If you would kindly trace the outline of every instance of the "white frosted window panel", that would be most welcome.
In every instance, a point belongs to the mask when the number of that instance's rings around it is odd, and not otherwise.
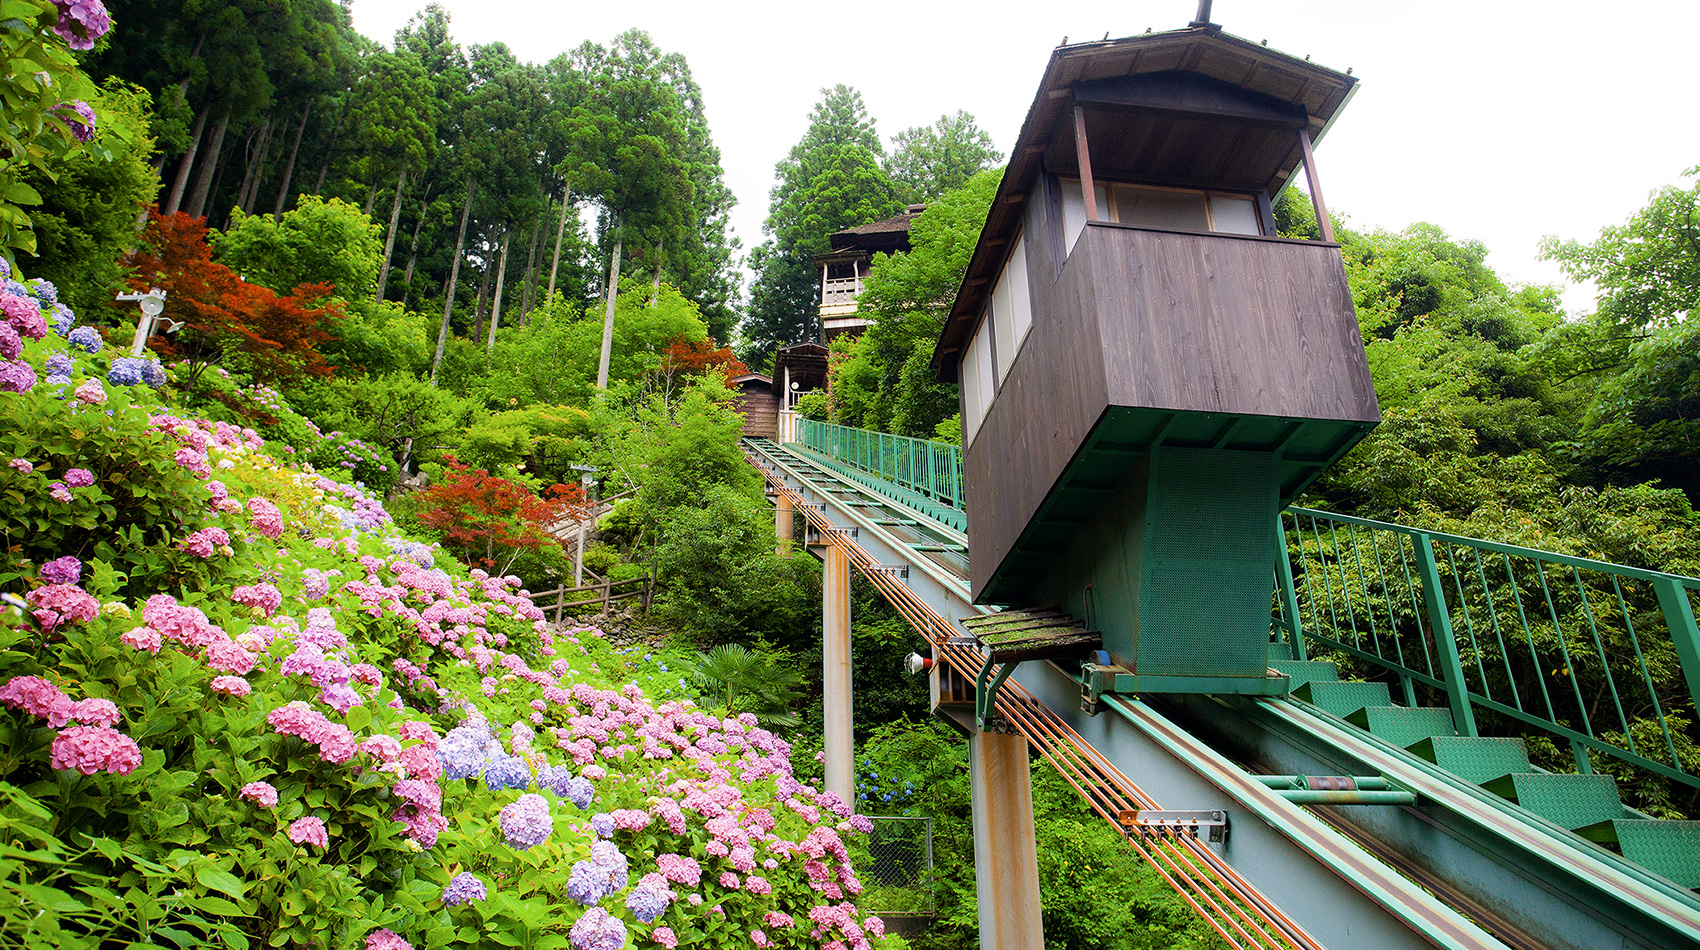
[[[1249,198],[1223,195],[1212,195],[1210,199],[1214,230],[1219,232],[1248,235],[1258,235],[1262,233],[1255,201]]]
[[[1010,286],[1011,277],[1007,263],[995,283],[991,297],[991,322],[995,329],[997,374],[996,378],[999,385],[1006,376],[1013,361],[1015,353]]]
[[[1065,235],[1069,252],[1071,252],[1087,220],[1082,187],[1079,179],[1061,179],[1061,185]],[[1099,220],[1110,220],[1110,206],[1107,186],[1101,183],[1095,183],[1094,190],[1096,196]]]
[[[1118,219],[1119,223],[1169,230],[1210,231],[1205,204],[1205,195],[1201,193],[1125,187],[1118,187],[1116,191]]]
[[[982,320],[979,333],[980,345],[976,360],[978,375],[977,388],[979,395],[979,414],[982,419],[988,412],[996,393],[996,380],[993,374],[993,324],[991,320]]]
[[[1032,325],[1032,313],[1024,246],[1024,236],[1016,241],[1006,268],[1009,275],[1013,332],[1009,348],[1013,354],[1018,353]]]
[[[983,321],[980,328],[971,339],[962,361],[960,383],[963,411],[964,447],[971,444],[988,407],[991,372],[990,359],[989,323]]]

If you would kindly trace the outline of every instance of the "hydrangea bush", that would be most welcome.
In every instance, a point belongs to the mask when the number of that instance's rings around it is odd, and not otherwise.
[[[70,345],[68,319],[51,331],[28,325],[7,365],[26,367],[38,380],[0,395],[0,526],[7,550],[0,575],[0,931],[43,947],[216,942],[227,946],[413,948],[453,946],[618,947],[820,947],[836,950],[902,945],[854,905],[860,890],[846,845],[867,823],[792,774],[789,744],[748,716],[717,720],[686,699],[650,696],[637,683],[655,674],[587,628],[553,631],[513,579],[467,570],[438,549],[400,535],[377,497],[299,464],[252,429],[188,417],[106,355]]]

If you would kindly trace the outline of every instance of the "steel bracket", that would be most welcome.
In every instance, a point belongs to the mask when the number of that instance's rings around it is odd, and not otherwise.
[[[909,577],[910,565],[906,564],[877,564],[872,566],[867,570],[886,574],[907,581]]]
[[[1228,833],[1228,818],[1225,810],[1149,810],[1122,810],[1118,815],[1118,823],[1132,834],[1143,836],[1153,836],[1166,834],[1170,836],[1186,835],[1196,838],[1200,828],[1208,829],[1208,841],[1224,843]]]
[[[1103,694],[1115,691],[1117,673],[1126,672],[1119,668],[1092,662],[1081,663],[1081,710],[1089,716],[1096,716],[1101,710],[1100,698]]]
[[[989,654],[975,678],[975,704],[976,724],[981,731],[1012,734],[1017,731],[1013,724],[997,713],[995,707],[997,692],[1020,662],[1007,663],[1000,665],[994,675],[992,671],[994,664]]]

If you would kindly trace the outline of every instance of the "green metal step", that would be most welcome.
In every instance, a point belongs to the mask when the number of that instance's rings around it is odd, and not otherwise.
[[[1528,772],[1508,775],[1482,783],[1483,787],[1564,828],[1573,830],[1623,818],[1624,812],[1615,779],[1611,776]]]
[[[1407,748],[1423,740],[1438,736],[1455,736],[1456,731],[1450,710],[1436,707],[1406,707],[1390,706],[1367,706],[1345,717],[1349,722],[1398,747]]]
[[[1331,682],[1338,680],[1338,670],[1334,663],[1323,661],[1297,661],[1289,659],[1276,659],[1269,662],[1268,666],[1289,677],[1289,690],[1294,690],[1309,683],[1326,681]]]
[[[1529,773],[1531,769],[1524,740],[1516,738],[1434,736],[1423,740],[1409,747],[1411,752],[1468,781],[1480,784],[1518,773]]]
[[[1389,689],[1385,683],[1350,681],[1312,681],[1292,691],[1294,697],[1312,704],[1333,715],[1345,718],[1367,706],[1385,706],[1392,705]]]
[[[1700,821],[1640,819],[1617,819],[1612,822],[1623,857],[1688,888],[1700,887]]]
[[[1284,642],[1270,642],[1267,648],[1267,662],[1272,663],[1293,660],[1292,650],[1290,645]]]

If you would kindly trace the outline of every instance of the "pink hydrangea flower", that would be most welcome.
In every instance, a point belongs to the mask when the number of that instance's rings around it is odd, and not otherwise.
[[[209,527],[197,531],[188,536],[181,544],[182,549],[201,558],[209,558],[221,548],[227,548],[230,543],[229,534],[221,528]]]
[[[670,950],[678,946],[678,938],[670,927],[657,927],[651,934],[651,939],[661,946]]]
[[[273,539],[280,537],[284,529],[282,514],[276,505],[263,497],[256,496],[248,500],[247,508],[252,516],[252,526],[258,533]]]
[[[51,767],[58,769],[73,769],[90,776],[99,770],[127,776],[142,764],[141,750],[135,741],[114,729],[104,726],[76,726],[63,729],[54,740],[51,747]]]
[[[772,887],[770,883],[764,878],[756,875],[751,875],[746,878],[744,883],[745,889],[750,893],[760,896],[764,896],[771,893]]]
[[[71,704],[70,719],[90,726],[116,726],[120,719],[120,713],[117,706],[111,700],[102,698],[86,698]]]
[[[38,676],[19,676],[13,678],[0,688],[0,703],[39,718],[47,719],[51,727],[58,728],[65,725],[71,720],[74,703],[54,684]]]
[[[63,483],[58,482],[54,482],[50,487],[49,495],[56,501],[63,503],[68,503],[74,500],[75,496]]]
[[[277,805],[278,797],[276,789],[270,783],[262,781],[250,782],[241,788],[240,793],[241,797],[257,804],[263,808],[269,809]]]
[[[34,473],[34,467],[32,463],[26,459],[22,458],[14,458],[10,460],[9,466],[24,475],[28,475]]]
[[[244,676],[253,670],[257,659],[255,655],[233,641],[225,640],[212,643],[206,647],[204,659],[208,667],[221,673]]]
[[[72,487],[88,487],[94,485],[95,479],[93,474],[90,470],[83,468],[73,468],[67,470],[64,476],[65,483]]]
[[[249,695],[251,691],[251,686],[247,680],[241,676],[223,675],[214,678],[210,683],[210,687],[213,691],[232,697],[243,697]]]
[[[367,936],[365,944],[365,950],[415,950],[410,943],[389,929],[380,929]]]
[[[234,602],[260,610],[268,618],[282,605],[282,595],[278,588],[268,582],[259,584],[239,586],[232,590],[231,597]]]
[[[97,618],[99,607],[98,600],[75,585],[63,584],[51,584],[29,591],[26,595],[27,600],[34,609],[34,616],[45,627],[51,630],[66,622],[86,623]]]
[[[316,817],[308,816],[299,819],[292,823],[288,830],[289,840],[295,844],[314,845],[322,849],[328,847],[328,832],[322,820]]]
[[[41,566],[39,573],[42,579],[51,584],[59,584],[74,585],[79,583],[81,575],[81,563],[76,557],[69,555],[51,560]]]
[[[162,645],[162,638],[159,632],[147,626],[142,626],[126,632],[120,636],[121,642],[134,649],[143,650],[152,653],[158,653]]]
[[[107,396],[98,379],[90,378],[76,388],[74,394],[77,399],[85,404],[96,405],[103,404],[107,400]]]

